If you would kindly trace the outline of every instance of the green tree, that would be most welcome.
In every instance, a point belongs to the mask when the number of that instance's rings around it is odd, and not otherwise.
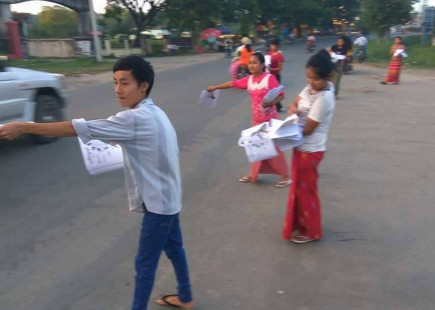
[[[56,5],[52,7],[46,6],[43,7],[41,12],[38,15],[37,24],[34,30],[30,32],[30,37],[49,38],[69,38],[78,34],[78,19],[76,13],[73,11],[64,7]]]
[[[104,26],[105,32],[111,35],[122,34],[126,34],[130,33],[132,28],[134,27],[134,23],[132,19],[131,15],[128,10],[113,3],[110,3],[105,8],[105,13],[99,21],[100,25]]]
[[[215,0],[170,0],[164,13],[170,27],[180,29],[190,29],[194,31],[197,30],[197,31],[214,26],[216,23],[220,22],[221,18],[224,14],[223,10],[224,6],[223,4],[229,1]]]
[[[152,21],[160,11],[164,10],[167,6],[169,1],[161,0],[108,0],[108,5],[115,5],[128,10],[132,18],[135,25],[136,35],[136,46],[141,42],[140,38],[140,34],[144,29],[152,23]],[[144,48],[144,46],[141,47]]]
[[[369,29],[373,30],[380,36],[384,36],[391,25],[402,24],[408,21],[411,18],[412,4],[417,1],[413,0],[385,0],[381,1],[377,0],[361,0],[362,24]]]

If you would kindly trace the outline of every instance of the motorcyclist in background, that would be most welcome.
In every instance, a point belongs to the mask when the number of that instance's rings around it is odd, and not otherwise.
[[[366,54],[367,50],[368,40],[364,34],[363,32],[360,32],[358,37],[357,38],[354,42],[354,46],[356,47],[354,53],[354,58],[358,59],[361,61],[358,56],[359,50],[360,49],[361,49],[363,54],[362,57],[364,59],[366,57],[367,53]]]
[[[311,35],[308,35],[306,43],[306,51],[308,52],[313,52],[316,46],[316,36],[315,38],[314,34],[309,34]]]

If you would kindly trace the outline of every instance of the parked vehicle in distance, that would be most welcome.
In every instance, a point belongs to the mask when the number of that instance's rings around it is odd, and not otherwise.
[[[55,74],[32,70],[7,66],[7,58],[0,56],[0,125],[5,123],[14,121],[35,122],[56,122],[64,120],[63,111],[66,105],[66,95],[64,92],[66,85],[63,75]],[[32,136],[33,140],[38,143],[48,143],[54,141],[56,137]]]

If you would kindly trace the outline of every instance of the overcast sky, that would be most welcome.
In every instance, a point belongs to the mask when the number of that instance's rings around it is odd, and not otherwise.
[[[29,1],[23,3],[11,5],[11,7],[12,11],[17,12],[23,12],[35,14],[38,14],[43,6],[51,6],[56,5],[51,2],[43,1]],[[94,6],[95,11],[98,13],[103,13],[106,5],[106,0],[93,0]]]
[[[36,14],[40,12],[42,7],[45,6],[51,6],[55,4],[49,2],[43,1],[29,1],[20,4],[16,4],[11,6],[13,11],[18,12],[26,12]],[[93,0],[95,10],[99,13],[103,13],[106,5],[106,0]],[[417,10],[421,10],[421,4],[423,1],[421,0],[421,1],[413,6]],[[428,5],[435,6],[435,0],[428,0],[427,3]]]

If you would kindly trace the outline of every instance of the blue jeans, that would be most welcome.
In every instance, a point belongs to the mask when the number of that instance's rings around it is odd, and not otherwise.
[[[161,253],[164,251],[172,263],[174,268],[178,284],[178,291],[179,299],[185,303],[192,301],[191,289],[189,277],[187,261],[182,242],[182,235],[179,223],[179,215],[162,215],[149,212],[145,209],[145,215],[143,219],[138,251],[135,262],[136,271],[134,301],[133,300],[132,310],[146,310],[147,306],[155,279],[155,275]]]

